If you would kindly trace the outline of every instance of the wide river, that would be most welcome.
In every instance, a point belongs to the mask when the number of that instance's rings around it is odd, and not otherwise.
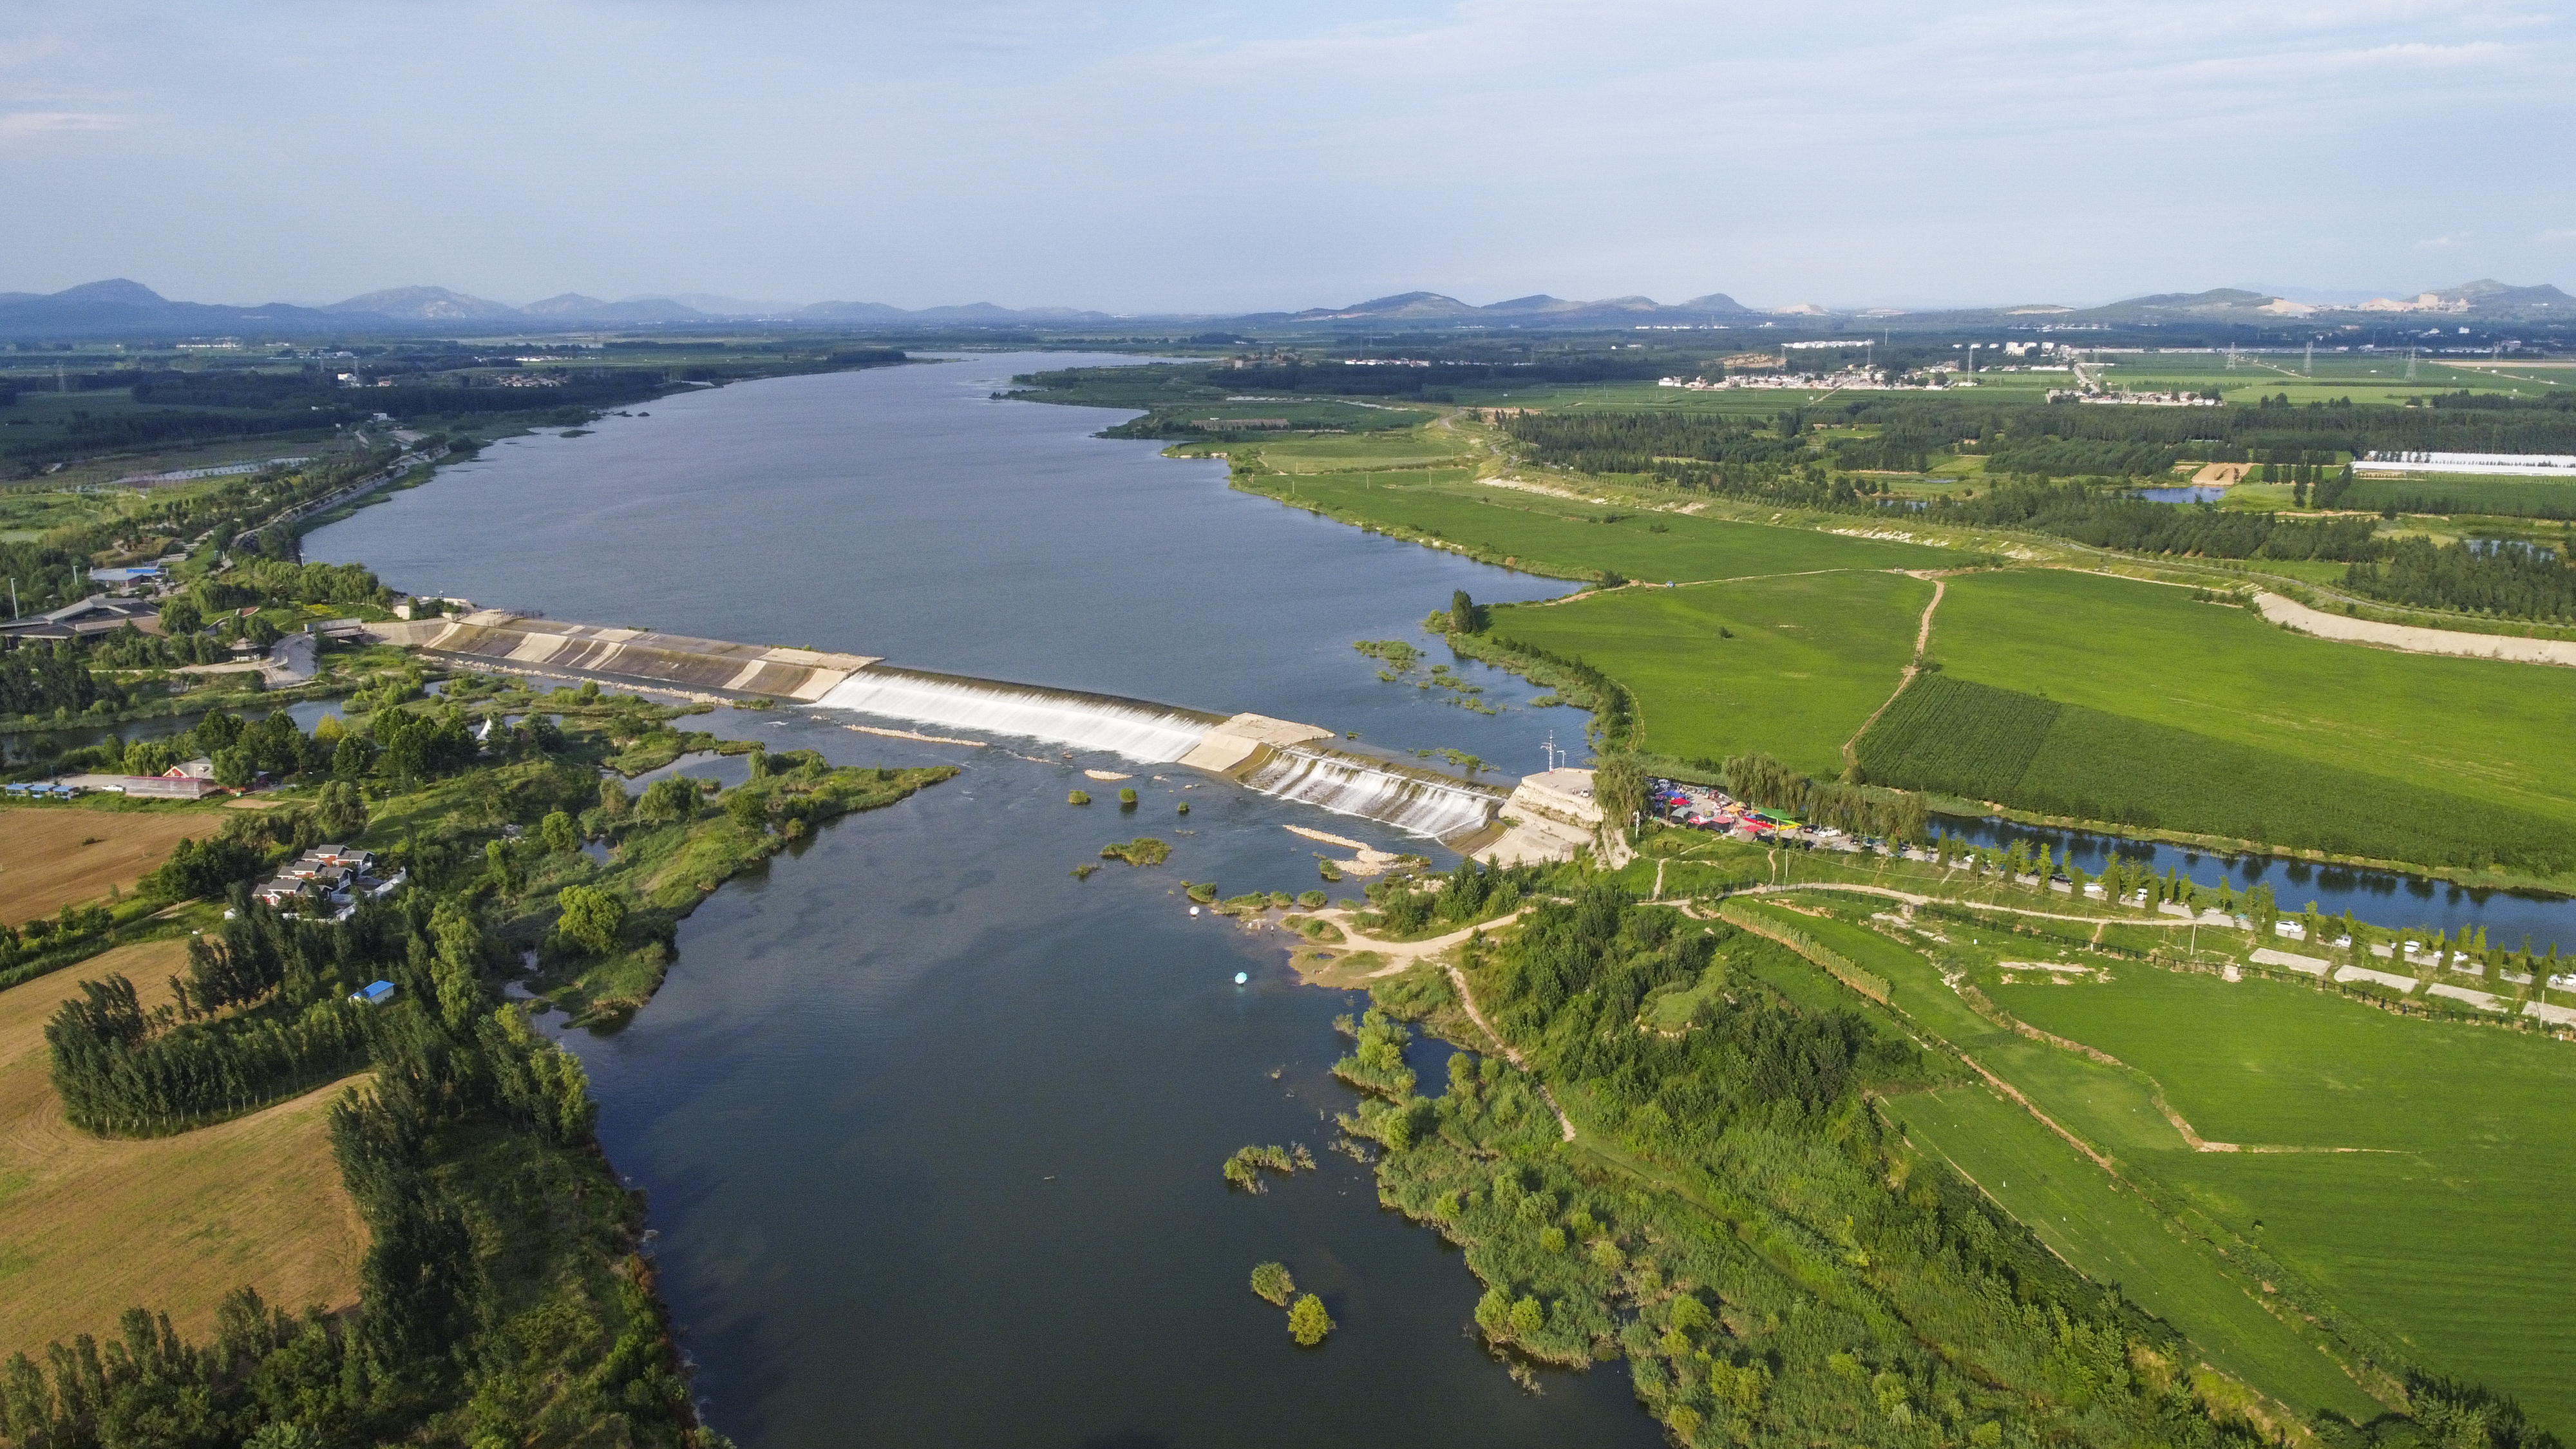
[[[966,773],[893,809],[848,819],[715,896],[686,923],[662,994],[621,1033],[570,1038],[589,1066],[610,1157],[649,1195],[659,1263],[711,1423],[748,1446],[987,1445],[1659,1444],[1615,1363],[1522,1392],[1471,1338],[1476,1285],[1452,1249],[1376,1206],[1369,1173],[1325,1148],[1353,1096],[1326,1075],[1351,998],[1297,983],[1280,939],[1187,913],[1178,881],[1215,878],[1227,890],[1316,888],[1315,845],[1282,829],[1292,823],[1450,859],[1429,842],[1221,784],[1096,756],[918,745],[844,730],[847,717],[807,708],[788,716],[719,710],[702,724],[855,763],[959,763]],[[1527,706],[1529,687],[1471,664],[1498,716],[1441,706],[1442,693],[1381,682],[1353,640],[1407,637],[1459,587],[1493,601],[1545,596],[1565,587],[1367,534],[1228,489],[1222,462],[1162,460],[1155,445],[1091,437],[1123,414],[991,400],[1013,373],[1118,358],[991,354],[931,365],[750,383],[664,399],[580,438],[521,438],[306,539],[310,558],[369,563],[390,583],[568,619],[881,655],[905,665],[1317,722],[1396,749],[1459,747],[1517,774],[1540,768],[1544,736],[1580,746],[1581,714]],[[1268,1258],[1324,1297],[1340,1328],[1321,1350],[1299,1351],[1245,1278]],[[1218,1167],[1240,1144],[1305,1141],[1325,1166],[1250,1197],[1225,1188]],[[1169,866],[1071,878],[1107,842],[1149,832],[1175,843]],[[1143,804],[1127,818],[1081,767],[1135,770]],[[731,780],[737,761],[680,766]],[[1105,803],[1068,807],[1080,785]]]

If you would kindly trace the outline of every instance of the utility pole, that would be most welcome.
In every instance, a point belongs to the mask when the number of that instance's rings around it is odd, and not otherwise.
[[[17,590],[14,575],[9,580],[12,603],[12,617],[14,623],[20,616]]]

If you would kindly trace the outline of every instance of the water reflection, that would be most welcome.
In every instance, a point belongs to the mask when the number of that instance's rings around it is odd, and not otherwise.
[[[2538,947],[2576,948],[2576,900],[2472,885],[2420,876],[2284,858],[2265,854],[2223,854],[2182,846],[2072,830],[2022,825],[1993,817],[1935,816],[1934,828],[1980,845],[2003,847],[2015,841],[2048,846],[2055,857],[2097,873],[2115,857],[2160,873],[2172,869],[2205,886],[2225,881],[2238,890],[2268,883],[2284,911],[2296,911],[2312,900],[2323,915],[2352,914],[2356,919],[2385,927],[2453,930],[2481,926],[2500,945],[2528,936]]]

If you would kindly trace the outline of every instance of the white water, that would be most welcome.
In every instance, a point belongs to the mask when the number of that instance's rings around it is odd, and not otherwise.
[[[1494,796],[1462,785],[1454,786],[1391,770],[1373,768],[1359,762],[1288,749],[1260,768],[1246,784],[1257,792],[1313,805],[1331,812],[1385,822],[1410,832],[1443,840],[1486,825],[1497,803]]]
[[[907,721],[984,731],[1112,752],[1144,764],[1176,761],[1198,743],[1210,727],[1202,720],[1145,706],[1125,706],[1019,686],[962,682],[862,669],[818,701],[819,705]]]

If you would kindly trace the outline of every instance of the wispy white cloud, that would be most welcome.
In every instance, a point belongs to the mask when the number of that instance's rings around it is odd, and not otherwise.
[[[0,142],[65,132],[91,132],[123,130],[132,118],[121,114],[93,112],[47,111],[0,112]]]
[[[2266,276],[2294,286],[2376,286],[2421,267],[2520,279],[2566,261],[2566,240],[2527,213],[2576,189],[2576,156],[2536,138],[2576,131],[2576,22],[2560,0],[2161,0],[2145,6],[2068,6],[2060,0],[1808,0],[1796,6],[1714,6],[1698,0],[909,0],[757,0],[450,0],[438,7],[93,0],[46,10],[44,35],[0,17],[0,140],[0,228],[1,288],[125,273],[205,296],[310,295],[428,277],[482,295],[675,292],[1073,303],[1113,310],[1303,306],[1423,285],[1469,296],[1735,293],[1747,300],[2085,299]],[[391,174],[443,202],[394,228],[313,178]],[[171,210],[295,235],[310,249],[208,248],[148,223]],[[385,110],[381,95],[417,89],[442,105]],[[41,143],[49,133],[119,129],[76,147]]]

